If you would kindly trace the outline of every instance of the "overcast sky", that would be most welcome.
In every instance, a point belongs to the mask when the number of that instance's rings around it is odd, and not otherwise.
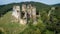
[[[15,3],[16,1],[16,3],[28,1],[40,2],[51,5],[51,4],[55,4],[60,3],[60,0],[0,0],[0,5],[12,3]]]

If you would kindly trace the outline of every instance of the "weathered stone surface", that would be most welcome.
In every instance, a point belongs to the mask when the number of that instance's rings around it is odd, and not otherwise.
[[[20,6],[13,6],[13,10],[12,15],[13,16],[17,19],[19,19],[17,20],[21,23],[19,24],[28,24],[26,23],[30,20],[28,19],[32,19],[34,24],[35,23],[37,22],[36,19],[36,7],[31,5],[32,4],[27,5],[27,7],[24,3],[22,6],[22,11],[20,10]]]

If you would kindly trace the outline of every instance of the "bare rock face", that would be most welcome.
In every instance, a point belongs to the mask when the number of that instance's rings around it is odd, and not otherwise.
[[[49,10],[48,17],[51,15],[51,11],[52,13],[55,9],[55,7],[53,7]]]
[[[27,23],[26,20],[20,19],[20,24],[24,24],[25,25]]]

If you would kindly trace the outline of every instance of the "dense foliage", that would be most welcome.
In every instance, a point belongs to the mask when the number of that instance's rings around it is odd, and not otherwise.
[[[0,5],[0,34],[4,33],[9,34],[60,34],[60,4],[52,5],[47,5],[42,3],[34,2],[22,2],[20,3],[15,3],[4,5]],[[25,5],[30,4],[35,5],[37,9],[37,12],[40,12],[40,17],[38,19],[38,24],[37,25],[29,24],[25,25],[21,25],[17,23],[13,23],[9,21],[11,21],[10,17],[11,19],[11,12],[13,5],[20,5],[21,6],[23,4],[27,4]],[[48,13],[51,8],[52,7],[56,7],[54,11],[52,11],[50,16],[48,18]],[[3,29],[5,30],[2,30]]]

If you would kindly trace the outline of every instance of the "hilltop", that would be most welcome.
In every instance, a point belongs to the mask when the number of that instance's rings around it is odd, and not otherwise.
[[[47,5],[42,3],[36,2],[22,2],[20,3],[13,3],[4,5],[0,5],[0,34],[2,32],[8,34],[60,34],[60,4],[51,5]],[[30,4],[35,5],[37,9],[37,13],[39,10],[41,15],[39,19],[38,17],[38,24],[36,25],[32,25],[30,24],[26,25],[22,25],[18,23],[13,22],[12,24],[11,20],[12,8],[15,4],[16,5],[22,6],[22,4],[27,4],[25,5]],[[56,7],[54,11],[52,11],[50,17],[47,16],[48,13],[51,8],[52,7]]]

